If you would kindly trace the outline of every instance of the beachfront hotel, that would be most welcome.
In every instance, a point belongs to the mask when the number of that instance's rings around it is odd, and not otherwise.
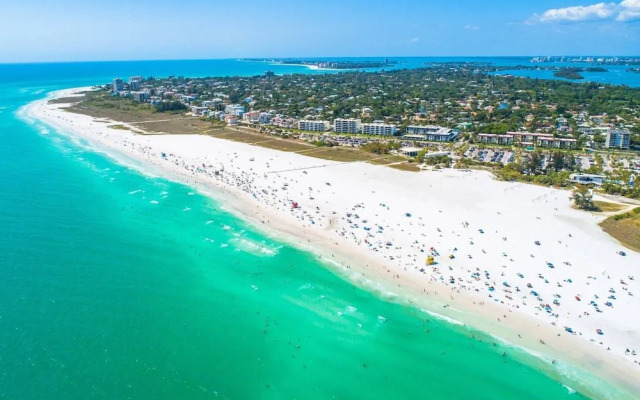
[[[437,126],[427,125],[421,126],[415,125],[411,125],[406,127],[406,133],[405,137],[411,139],[431,141],[442,142],[451,142],[456,138],[459,132],[458,130]]]
[[[334,132],[339,133],[349,133],[354,134],[360,132],[361,120],[357,119],[334,119]]]
[[[379,122],[372,123],[366,123],[362,125],[362,134],[374,135],[393,136],[397,131],[396,125],[390,124],[386,124]]]
[[[298,129],[300,130],[318,132],[324,132],[328,130],[330,126],[329,121],[320,121],[306,120],[302,120],[298,122]]]
[[[630,131],[626,129],[611,129],[607,134],[605,146],[606,148],[610,148],[629,149],[630,145],[630,141],[631,135]]]

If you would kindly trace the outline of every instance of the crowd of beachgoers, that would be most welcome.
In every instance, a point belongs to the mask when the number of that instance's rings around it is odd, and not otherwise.
[[[298,226],[301,238],[322,238],[335,249],[342,249],[351,261],[345,267],[360,274],[381,279],[392,290],[402,291],[404,286],[418,286],[425,296],[437,298],[442,310],[460,306],[460,299],[469,299],[477,306],[494,304],[502,313],[494,317],[497,324],[509,321],[513,315],[526,315],[558,336],[576,336],[640,368],[640,273],[640,254],[624,248],[596,225],[604,216],[573,209],[568,191],[519,183],[497,181],[487,172],[450,169],[415,173],[362,163],[338,163],[200,135],[139,135],[127,130],[108,128],[113,123],[59,110],[63,105],[40,101],[29,106],[28,114],[57,127],[73,131],[93,144],[117,151],[171,173],[187,184],[204,184],[220,192],[235,195],[225,205],[234,208],[233,202],[244,202],[266,227],[277,229],[280,222]],[[534,338],[543,344],[547,338]],[[58,97],[68,96],[70,92],[63,92]],[[523,331],[518,336],[532,335]]]

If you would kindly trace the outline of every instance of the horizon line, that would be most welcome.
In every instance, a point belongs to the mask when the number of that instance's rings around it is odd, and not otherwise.
[[[203,61],[226,60],[272,60],[295,59],[328,59],[332,58],[336,59],[343,58],[353,59],[374,58],[515,58],[538,57],[625,57],[631,58],[636,57],[640,58],[640,55],[596,55],[592,54],[574,55],[533,55],[446,55],[412,56],[382,55],[360,56],[288,56],[274,57],[270,56],[258,57],[232,57],[210,58],[161,58],[139,59],[123,59],[101,60],[60,60],[38,61],[0,61],[0,65],[40,64],[86,63],[105,63],[128,62],[145,62],[168,61]]]

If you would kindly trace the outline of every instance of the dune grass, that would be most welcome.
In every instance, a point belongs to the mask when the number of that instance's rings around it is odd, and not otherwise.
[[[640,207],[638,207],[629,212],[612,216],[608,218],[600,224],[603,230],[613,237],[617,239],[620,243],[629,248],[636,251],[640,251]]]

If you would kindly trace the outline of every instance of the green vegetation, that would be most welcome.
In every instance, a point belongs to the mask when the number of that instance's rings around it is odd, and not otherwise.
[[[438,165],[445,167],[449,167],[450,166],[452,161],[450,157],[447,155],[441,155],[429,157],[420,157],[420,155],[419,154],[418,159],[419,160],[423,160],[423,162],[427,165],[435,166]]]
[[[584,79],[584,77],[579,73],[583,71],[581,68],[564,68],[554,72],[554,76],[563,78],[567,79],[578,80]]]
[[[633,187],[626,184],[632,180],[632,171],[619,169],[607,174],[608,180],[602,185],[602,189],[605,193],[609,194],[622,196],[634,199],[640,199],[640,180],[636,179]]]
[[[178,112],[182,111],[187,110],[187,106],[179,101],[163,101],[153,106],[156,111],[160,113],[169,112]]]
[[[636,251],[640,251],[640,207],[629,212],[612,216],[608,218],[600,224],[603,230],[627,247]]]
[[[594,201],[594,206],[602,212],[618,212],[623,210],[629,206],[625,206],[627,205],[601,201]]]
[[[106,91],[99,91],[95,92],[87,92],[83,100],[66,108],[66,111],[92,116],[99,119],[121,121],[140,129],[149,133],[184,134],[202,134],[215,129],[221,129],[220,121],[210,121],[195,117],[186,117],[180,113],[170,113],[158,114],[150,104],[136,102],[129,98],[113,97]],[[122,124],[115,124],[112,129],[121,129]]]
[[[191,104],[198,105],[217,96],[218,91],[224,93],[226,102],[235,103],[251,98],[251,108],[255,110],[268,110],[291,118],[329,120],[336,118],[358,118],[365,122],[380,120],[398,125],[401,130],[409,124],[430,124],[454,127],[461,123],[465,123],[465,133],[478,132],[500,133],[519,130],[558,132],[556,118],[561,115],[567,119],[572,135],[577,138],[577,122],[570,113],[587,112],[591,115],[607,115],[635,126],[639,124],[637,110],[640,105],[640,89],[589,82],[577,83],[555,80],[542,80],[492,75],[501,68],[476,64],[446,63],[431,68],[372,72],[351,71],[333,74],[297,74],[278,76],[195,78],[174,77],[152,79],[144,82],[153,89],[163,87],[173,91],[196,96]]]
[[[113,124],[108,126],[109,128],[119,130],[129,130],[129,128],[121,124]]]
[[[576,208],[589,211],[597,211],[599,210],[596,206],[593,201],[593,196],[591,192],[587,186],[581,185],[572,191],[572,199]]]
[[[368,143],[363,146],[362,145],[362,149],[368,152],[381,155],[384,154],[389,154],[391,150],[398,150],[402,145],[398,142],[371,142],[373,143]]]

